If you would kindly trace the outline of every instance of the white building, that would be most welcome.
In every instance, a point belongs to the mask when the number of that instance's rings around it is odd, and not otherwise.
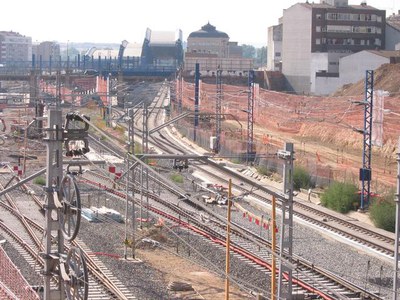
[[[283,14],[282,71],[287,81],[287,90],[291,90],[297,93],[316,94],[321,95],[330,93],[338,88],[340,84],[339,75],[339,60],[346,56],[363,50],[384,49],[385,43],[385,11],[369,6],[364,2],[360,5],[348,5],[348,0],[320,0],[320,3],[298,3],[285,10]]]
[[[268,42],[267,47],[268,51],[267,56],[267,71],[282,71],[282,34],[283,26],[281,22],[279,25],[268,27]]]
[[[340,86],[347,84],[355,83],[365,78],[366,70],[375,70],[384,64],[400,62],[400,51],[386,51],[366,50],[345,57],[340,60],[340,81],[339,79]]]
[[[385,50],[400,50],[400,14],[395,15],[394,13],[393,15],[389,16],[386,21],[386,41]]]
[[[32,38],[24,36],[16,32],[10,31],[0,31],[0,64],[7,65],[17,65],[22,62],[26,62],[32,60]]]

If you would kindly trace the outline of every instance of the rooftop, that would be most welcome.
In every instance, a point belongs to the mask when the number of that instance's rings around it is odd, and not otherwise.
[[[311,3],[307,1],[308,2],[302,3],[300,3],[300,4],[309,8],[323,8],[330,9],[328,8],[335,9],[345,9],[364,10],[379,10],[376,8],[365,4],[357,5],[350,5],[343,7],[337,7],[324,3]]]
[[[216,27],[212,25],[208,22],[206,25],[202,26],[200,30],[190,33],[189,38],[225,38],[229,39],[229,35],[224,32],[216,30]]]

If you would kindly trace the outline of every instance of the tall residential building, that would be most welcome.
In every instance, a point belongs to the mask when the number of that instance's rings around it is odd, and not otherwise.
[[[7,65],[17,64],[22,62],[26,62],[31,60],[32,52],[32,38],[24,36],[18,33],[11,31],[0,31],[0,64]]]
[[[287,89],[298,93],[327,94],[339,87],[339,59],[348,55],[364,50],[380,50],[385,48],[385,10],[379,10],[370,6],[364,1],[359,5],[349,5],[347,0],[320,0],[320,3],[298,3],[285,10],[283,14],[283,33],[282,50],[283,60],[282,71],[287,81]]]
[[[283,25],[281,22],[279,25],[268,27],[268,43],[267,66],[267,71],[282,71],[282,43]]]
[[[239,76],[253,68],[253,59],[243,58],[243,54],[242,47],[236,42],[229,42],[229,35],[224,32],[216,30],[216,27],[208,23],[206,25],[202,26],[200,30],[190,33],[187,40],[187,46],[184,63],[184,70],[188,72],[193,72],[195,69],[195,64],[199,63],[201,72],[211,73],[209,75],[215,74],[218,68],[229,74]]]
[[[46,42],[41,42],[41,43],[32,47],[32,51],[35,56],[36,56],[36,60],[39,61],[40,59],[45,62],[49,62],[51,56],[51,60],[54,61],[58,60],[60,55],[60,46],[58,43],[50,41],[44,41]]]

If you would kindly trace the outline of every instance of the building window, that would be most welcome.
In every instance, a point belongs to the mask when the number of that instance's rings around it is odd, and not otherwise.
[[[321,26],[316,26],[316,32],[321,32]]]
[[[316,19],[321,20],[322,19],[322,15],[320,14],[316,14]]]
[[[317,38],[316,41],[316,45],[320,45],[321,43],[321,39]]]
[[[281,52],[275,52],[275,57],[280,57],[281,56]]]

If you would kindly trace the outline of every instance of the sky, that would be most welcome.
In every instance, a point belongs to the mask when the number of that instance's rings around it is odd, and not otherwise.
[[[123,39],[131,43],[142,43],[147,28],[156,31],[173,31],[182,30],[184,42],[192,31],[196,31],[209,22],[218,30],[227,33],[233,42],[261,47],[266,45],[268,27],[278,24],[278,19],[283,15],[283,10],[301,1],[291,0],[252,0],[248,1],[216,0],[187,1],[183,0],[115,0],[109,1],[75,0],[60,1],[54,0],[4,0],[1,6],[0,31],[13,31],[32,38],[33,43],[45,41],[56,41],[60,43],[88,42],[99,43],[115,43],[120,44]],[[400,0],[367,0],[367,4],[379,9],[385,9],[387,17],[400,9]],[[360,4],[361,0],[349,0],[349,4]],[[319,4],[319,0],[314,1]]]

